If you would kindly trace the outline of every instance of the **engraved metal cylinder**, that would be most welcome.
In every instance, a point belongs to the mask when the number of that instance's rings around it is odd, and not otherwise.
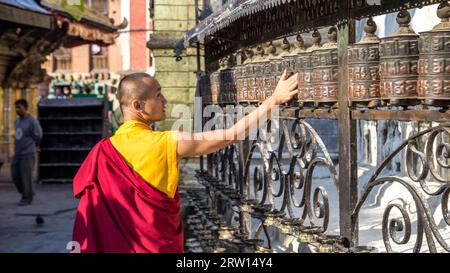
[[[241,53],[242,61],[240,65],[236,66],[235,72],[236,90],[236,99],[238,103],[246,102],[248,100],[247,95],[248,97],[248,79],[250,75],[251,64],[253,56],[253,51],[250,49],[244,49]]]
[[[249,100],[248,93],[249,95],[250,83],[252,76],[252,64],[250,61],[246,60],[240,67],[239,82],[238,98],[238,102],[243,103],[241,102],[246,102]]]
[[[296,59],[296,65],[295,69],[298,74],[298,101],[300,105],[306,104],[314,101],[313,93],[314,95],[314,86],[312,81],[313,75],[312,52],[315,50],[320,48],[321,36],[318,30],[314,30],[312,35],[313,41],[313,45],[308,48],[304,51],[298,53]]]
[[[294,50],[292,50],[286,58],[285,64],[284,67],[288,69],[289,76],[290,75],[297,73],[300,68],[299,64],[296,62],[300,61],[299,54],[304,53],[305,51],[304,42],[302,37],[299,33],[296,38],[297,42],[297,43]],[[297,95],[293,98],[293,102],[296,106],[297,105],[299,100],[299,96]],[[297,74],[297,81],[299,76]]]
[[[259,71],[258,76],[259,74],[258,81],[258,86],[259,88],[257,96],[259,101],[261,102],[265,100],[266,96],[266,91],[267,93],[270,88],[271,84],[271,76],[272,66],[268,58],[268,56],[266,56],[264,60],[259,63]]]
[[[380,99],[380,87],[379,66],[380,62],[379,55],[379,38],[375,36],[376,28],[375,22],[370,18],[369,18],[364,28],[367,34],[359,43],[348,46],[348,67],[349,89],[349,99],[353,102],[367,102]]]
[[[281,75],[282,71],[283,59],[276,54],[276,46],[271,41],[267,49],[267,55],[266,60],[264,67],[264,96],[261,96],[260,99],[261,102],[267,98],[271,96],[276,86],[278,80]]]
[[[250,79],[248,83],[249,87],[249,97],[252,101],[257,102],[264,98],[265,95],[264,90],[266,82],[265,67],[268,61],[265,54],[264,50],[262,46],[258,46],[256,50],[256,56],[251,66],[251,75]]]
[[[253,65],[254,79],[252,83],[252,89],[251,93],[254,95],[257,100],[257,101],[261,101],[265,99],[265,86],[269,84],[268,80],[269,78],[268,72],[271,70],[265,67],[269,65],[268,57],[264,54],[262,54]]]
[[[236,102],[238,103],[242,101],[242,96],[244,89],[243,80],[244,76],[245,64],[242,63],[242,64],[235,66],[234,72],[234,76],[233,77],[235,82],[236,92]]]
[[[283,41],[282,47],[282,51],[280,54],[281,62],[281,66],[280,68],[282,73],[286,68],[289,76],[293,73],[294,73],[295,67],[295,59],[291,50],[291,47],[289,41],[285,38]]]
[[[443,103],[448,105],[450,98],[450,24],[449,20],[450,14],[450,6],[448,2],[442,2],[439,6],[437,11],[438,17],[442,18],[442,22],[435,26],[432,31],[424,32],[420,33],[419,42],[420,55],[418,65],[418,72],[419,76],[418,83],[418,90],[419,98],[424,100],[425,104],[431,105]]]
[[[338,56],[336,39],[337,41],[337,29],[333,27],[329,29],[328,35],[329,41],[319,49],[313,51],[312,58],[313,72],[312,76],[313,76],[312,80],[314,88],[313,99],[317,102],[329,102],[334,103],[338,101],[339,81],[339,75]]]
[[[417,69],[417,65],[419,57],[418,40],[418,35],[409,27],[410,17],[409,13],[405,10],[398,13],[397,20],[401,27],[395,32],[393,36],[382,38],[380,42],[380,95],[382,99],[389,100],[392,105],[408,105],[417,99],[417,82],[418,78]]]
[[[234,63],[234,55],[229,55],[231,56],[227,56],[221,60],[221,67],[219,70],[219,85],[217,97],[217,104],[221,105],[225,105],[233,102],[233,92],[235,95],[235,85],[233,77],[234,71],[232,67]]]
[[[311,60],[312,56],[312,52],[305,52],[301,53],[297,56],[296,65],[296,70],[298,74],[298,98],[299,102],[306,102],[313,101],[313,91],[314,89],[312,81],[312,77],[313,69]]]
[[[220,71],[216,71],[210,74],[211,92],[211,96],[210,103],[213,104],[217,104],[218,102],[218,98],[220,91]]]
[[[204,105],[208,105],[211,104],[211,90],[210,75],[208,74],[204,74],[199,76],[199,94],[202,100],[202,104]]]
[[[235,86],[233,76],[234,72],[234,68],[229,68],[222,70],[220,73],[220,90],[218,98],[218,104],[229,104],[234,102],[236,92],[235,90]]]

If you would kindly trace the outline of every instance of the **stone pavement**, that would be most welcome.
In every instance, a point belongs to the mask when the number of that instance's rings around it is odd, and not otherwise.
[[[28,206],[17,206],[20,196],[12,183],[0,183],[0,252],[69,252],[66,248],[67,243],[71,240],[73,223],[75,216],[78,201],[72,197],[72,184],[48,184],[36,185],[36,195],[32,205]],[[36,219],[39,214],[43,220],[43,224],[37,224]]]
[[[28,206],[17,206],[21,196],[16,190],[11,180],[9,163],[5,163],[0,170],[0,252],[38,252],[42,253],[49,252],[69,252],[66,248],[67,243],[71,240],[73,223],[78,201],[72,197],[72,184],[51,184],[35,185],[35,190],[36,194],[32,205]],[[45,223],[38,225],[36,222],[36,218],[39,213]]]

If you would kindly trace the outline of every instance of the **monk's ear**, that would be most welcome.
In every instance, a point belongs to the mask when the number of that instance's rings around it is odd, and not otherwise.
[[[140,104],[139,100],[133,99],[130,104],[131,108],[132,109],[136,111],[138,111],[142,110]]]

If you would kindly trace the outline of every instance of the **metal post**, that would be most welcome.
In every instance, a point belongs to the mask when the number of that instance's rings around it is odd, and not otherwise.
[[[4,132],[3,130],[5,141],[5,149],[6,161],[10,163],[10,98],[11,88],[9,87],[5,87],[4,90],[4,97],[3,95],[4,102],[3,109],[4,117],[3,115],[4,127]]]
[[[200,50],[200,44],[198,41],[196,44],[196,50],[197,68],[197,72],[198,74],[201,70]],[[195,16],[196,26],[199,22],[199,10],[198,1],[200,0],[195,0]],[[200,171],[203,171],[204,169],[204,158],[202,154],[200,157]],[[203,118],[202,120],[202,129],[203,127]],[[203,104],[201,104],[201,107],[203,107]],[[203,108],[202,111],[203,113]]]
[[[356,135],[356,121],[351,119],[351,114],[349,106],[348,93],[348,70],[347,49],[348,43],[354,43],[355,37],[355,25],[353,20],[348,20],[350,21],[339,26],[338,35],[338,49],[339,71],[340,84],[339,89],[339,133],[340,137],[339,142],[339,205],[340,235],[348,239],[351,246],[358,244],[358,235],[357,220],[352,218],[352,211],[357,201],[357,158]],[[348,7],[344,5],[342,12],[348,15]]]

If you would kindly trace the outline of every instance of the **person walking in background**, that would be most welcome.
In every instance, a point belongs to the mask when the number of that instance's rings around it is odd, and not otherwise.
[[[39,146],[42,136],[42,129],[38,121],[28,113],[28,102],[24,99],[20,99],[15,102],[16,113],[20,117],[16,120],[15,127],[15,150],[13,160],[11,166],[11,172],[13,181],[19,193],[22,194],[22,198],[18,204],[22,206],[31,204],[34,196],[34,190],[32,177],[36,151]]]

